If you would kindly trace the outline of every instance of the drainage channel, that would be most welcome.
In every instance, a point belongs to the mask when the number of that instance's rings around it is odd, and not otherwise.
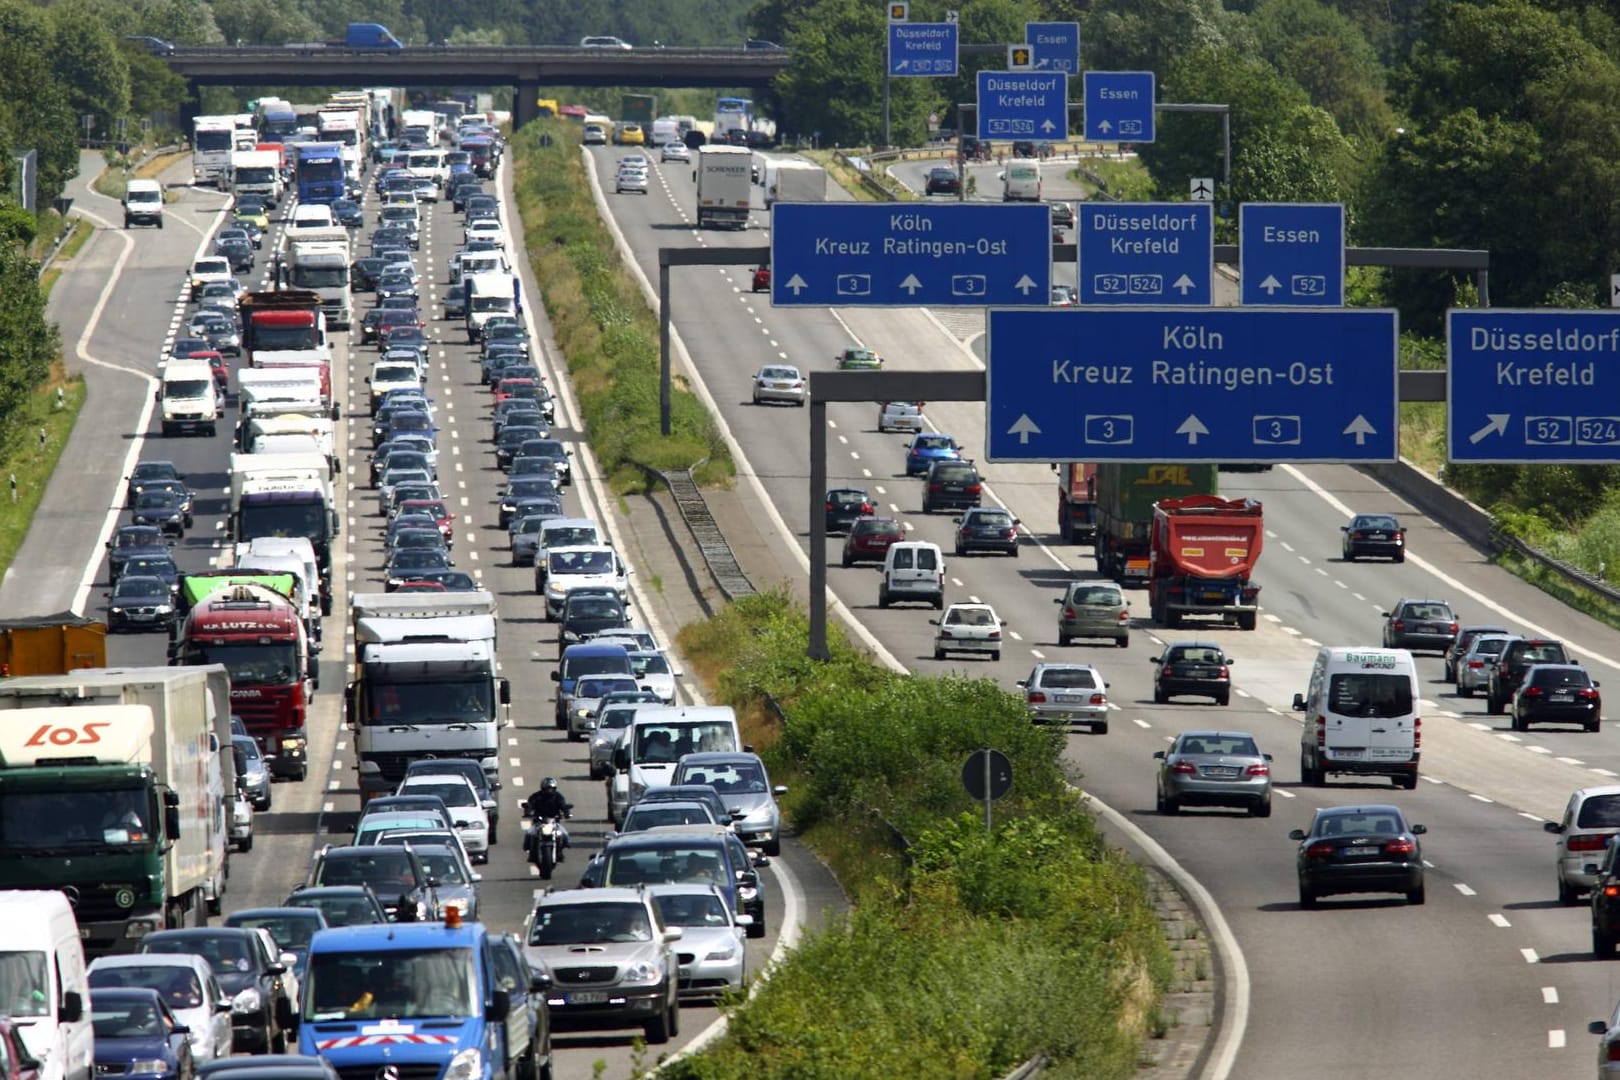
[[[723,533],[714,520],[699,489],[689,470],[657,472],[670,491],[682,517],[693,536],[718,587],[729,601],[757,591],[743,572]]]

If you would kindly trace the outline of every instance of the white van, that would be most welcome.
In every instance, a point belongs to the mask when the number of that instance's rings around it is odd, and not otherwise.
[[[213,437],[216,433],[218,420],[223,414],[223,404],[210,363],[203,360],[171,360],[163,367],[160,387],[157,394],[164,437],[188,431]]]
[[[1041,201],[1042,194],[1041,172],[1039,162],[1031,159],[1015,159],[1008,161],[1001,176],[1004,184],[1003,193],[1003,201]]]
[[[931,603],[937,610],[944,607],[943,585],[945,566],[942,551],[936,543],[917,541],[903,541],[891,545],[887,551],[880,581],[878,600],[880,608],[888,608],[892,603],[907,602]]]
[[[1403,649],[1324,647],[1317,653],[1307,692],[1294,697],[1293,708],[1306,712],[1301,735],[1301,773],[1305,786],[1321,786],[1327,773],[1389,776],[1398,784],[1410,790],[1417,786],[1421,739],[1420,696],[1415,662],[1410,652]]]
[[[297,558],[304,566],[303,577],[314,585],[320,596],[322,614],[327,615],[331,614],[333,603],[329,590],[324,589],[317,559],[311,541],[306,537],[256,537],[249,542],[236,544],[235,556],[239,560],[249,555],[262,556],[288,556]]]
[[[41,1080],[92,1080],[94,1050],[87,972],[80,932],[71,904],[61,891],[0,891],[0,973],[11,1001],[9,1012],[29,1053],[42,1062]]]
[[[671,785],[679,758],[689,753],[716,751],[736,752],[753,750],[742,744],[734,711],[728,706],[694,706],[640,709],[614,752],[614,768],[628,781],[628,804],[633,805],[648,788]]]
[[[289,224],[291,230],[338,227],[330,206],[326,204],[301,203],[294,208]]]
[[[127,182],[123,205],[124,228],[128,229],[138,223],[152,224],[161,229],[164,224],[163,210],[164,206],[164,192],[159,181],[148,179],[132,179]]]

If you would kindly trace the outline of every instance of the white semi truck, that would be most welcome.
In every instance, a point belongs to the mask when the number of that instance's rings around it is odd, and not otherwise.
[[[697,220],[700,227],[746,229],[751,208],[752,186],[752,151],[742,146],[720,145],[705,145],[698,149],[694,172],[697,189]]]
[[[326,324],[334,329],[348,329],[352,323],[352,304],[350,288],[350,267],[351,251],[348,230],[340,226],[308,228],[297,230],[289,245],[285,262],[286,286],[292,289],[313,291],[319,295]]]
[[[228,187],[235,144],[236,125],[234,115],[197,116],[194,121],[192,149],[194,185],[210,184],[224,190]]]
[[[260,196],[272,205],[279,204],[285,188],[280,173],[281,155],[274,151],[253,150],[236,150],[231,156],[232,190],[236,196]]]
[[[827,179],[825,169],[815,163],[795,158],[769,158],[766,163],[764,178],[764,203],[767,208],[778,202],[822,202],[826,200]]]

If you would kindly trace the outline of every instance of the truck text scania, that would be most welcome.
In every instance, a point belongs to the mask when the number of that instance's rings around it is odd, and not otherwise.
[[[218,911],[224,889],[228,842],[225,793],[235,787],[228,756],[217,752],[229,743],[229,680],[223,667],[83,669],[64,674],[9,679],[0,683],[0,709],[8,710],[0,731],[0,889],[61,889],[76,897],[76,912],[87,955],[133,951],[148,932],[196,923],[206,911]]]

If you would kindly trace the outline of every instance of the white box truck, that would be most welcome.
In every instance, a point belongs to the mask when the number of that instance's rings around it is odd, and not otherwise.
[[[764,181],[764,203],[767,208],[778,202],[822,202],[826,201],[827,179],[825,169],[816,163],[794,158],[767,158]]]
[[[318,294],[327,325],[335,329],[348,329],[352,322],[352,304],[350,288],[350,239],[346,228],[334,226],[302,229],[292,231],[286,262],[286,285],[292,289],[313,291]]]
[[[218,913],[224,892],[228,851],[228,793],[235,791],[232,758],[220,750],[230,745],[230,679],[223,665],[77,670],[67,673],[0,680],[0,710],[16,710],[0,724],[0,887],[72,889],[87,954],[134,951],[148,932],[200,923],[205,913]]]
[[[166,437],[188,432],[213,436],[217,430],[217,422],[224,412],[223,399],[218,390],[210,363],[202,360],[170,360],[163,367],[157,397],[160,412],[162,433]]]
[[[746,229],[749,217],[753,185],[751,177],[752,152],[745,147],[725,145],[705,145],[698,149],[694,172],[697,189],[697,220],[700,228],[721,228]]]
[[[10,1000],[8,1011],[27,1053],[40,1063],[39,1080],[90,1080],[94,1073],[94,1034],[91,1017],[87,966],[74,908],[65,892],[42,889],[0,891],[0,975]]]
[[[279,203],[284,190],[280,171],[281,155],[274,151],[263,151],[252,149],[235,151],[232,155],[232,189],[235,196],[260,196],[272,205]]]

